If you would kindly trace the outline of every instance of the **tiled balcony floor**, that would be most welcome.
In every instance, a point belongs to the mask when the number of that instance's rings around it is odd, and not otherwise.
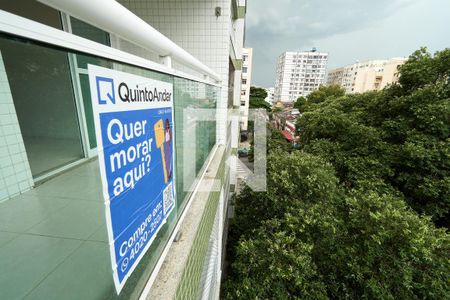
[[[82,165],[49,181],[26,193],[13,198],[0,204],[0,299],[103,299],[114,293],[111,267],[107,239],[103,198],[101,192],[101,185],[97,160]]]

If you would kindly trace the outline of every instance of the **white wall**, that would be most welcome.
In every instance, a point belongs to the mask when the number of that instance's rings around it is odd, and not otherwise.
[[[228,97],[228,85],[230,42],[231,2],[226,0],[216,0],[212,1],[206,0],[189,1],[185,0],[159,0],[155,1],[139,0],[119,0],[121,4],[173,41],[220,75],[222,82],[221,100],[218,104],[218,108],[226,108]],[[217,122],[217,135],[219,143],[226,144],[226,116]],[[126,43],[119,42],[119,46],[126,45],[123,50],[140,55],[143,51]],[[176,62],[173,62],[173,68],[193,74],[199,75]],[[215,17],[215,7],[221,7],[221,16]]]
[[[29,164],[14,105],[2,57],[0,52],[0,201],[10,198],[31,189],[34,184]]]

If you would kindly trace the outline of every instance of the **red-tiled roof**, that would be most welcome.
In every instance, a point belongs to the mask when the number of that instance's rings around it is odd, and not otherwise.
[[[286,127],[288,127],[291,131],[295,130],[295,126],[293,125],[287,124],[286,122]]]
[[[281,132],[283,135],[287,140],[292,141],[294,140],[294,138],[291,133],[285,130],[284,130]]]
[[[286,130],[282,130],[281,132],[282,134],[287,140],[292,141],[299,141],[300,139],[300,137],[296,137],[292,135],[292,133]]]

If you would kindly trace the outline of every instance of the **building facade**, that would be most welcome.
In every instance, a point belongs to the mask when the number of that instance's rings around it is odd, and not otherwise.
[[[232,137],[237,140],[238,130],[233,130],[227,109],[240,107],[241,78],[246,8],[246,0],[183,1],[177,0],[127,1],[44,0],[38,1],[0,1],[0,219],[0,263],[4,276],[0,276],[1,298],[63,299],[67,298],[90,299],[173,299],[217,299],[219,295],[229,196],[232,191],[234,170],[225,162],[238,146],[232,146]],[[174,114],[176,197],[174,209],[118,295],[113,280],[104,204],[98,161],[98,153],[91,100],[88,64],[172,84],[173,88]],[[185,109],[213,109],[213,119],[184,122]],[[182,154],[195,151],[195,161],[185,161]],[[216,183],[214,188],[204,189],[213,178]],[[185,138],[186,131],[196,133]]]
[[[274,93],[275,89],[274,87],[270,87],[266,89],[267,94],[267,98],[266,96],[265,101],[269,103],[272,107],[272,105],[274,102]]]
[[[386,60],[371,60],[359,62],[329,71],[327,78],[327,85],[331,85],[335,84],[344,87],[347,93],[360,93],[368,91],[380,90],[393,83],[398,82],[398,67],[406,61],[406,58],[394,58]]]
[[[240,129],[246,132],[248,125],[249,101],[252,76],[252,66],[253,48],[244,48],[242,55],[242,80],[241,84],[240,105],[241,124]]]
[[[328,59],[328,53],[320,52],[316,51],[316,49],[312,49],[311,51],[285,52],[278,58],[276,70],[276,78],[274,96],[274,101],[290,102],[294,102],[297,98],[301,96],[305,97],[310,93],[315,90],[321,85],[325,83],[325,78]]]

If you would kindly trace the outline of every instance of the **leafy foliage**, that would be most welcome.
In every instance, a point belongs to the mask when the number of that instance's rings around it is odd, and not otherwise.
[[[270,104],[265,101],[266,96],[267,98],[267,93],[265,89],[252,86],[250,88],[249,108],[253,109],[257,108],[261,108],[265,109],[270,112],[271,110]]]
[[[302,96],[298,98],[297,99],[295,102],[293,107],[297,109],[302,113],[306,111],[309,105],[309,104],[306,98]]]
[[[372,190],[372,183],[366,183],[365,188],[347,190],[338,184],[338,179],[334,174],[332,166],[316,156],[296,151],[291,154],[276,151],[269,155],[268,178],[268,191],[264,193],[255,193],[247,189],[236,198],[237,215],[232,224],[230,244],[235,246],[227,253],[233,263],[225,287],[224,299],[284,299],[288,298],[311,299],[346,298],[385,299],[389,298],[410,299],[444,299],[450,297],[450,288],[447,283],[450,266],[449,258],[450,242],[449,236],[443,230],[435,229],[428,218],[422,218],[408,208],[401,199],[392,194],[380,194]]]
[[[436,53],[434,57],[428,52],[426,48],[421,48],[413,53],[409,58],[407,63],[401,66],[399,70],[400,74],[399,82],[401,86],[406,92],[419,89],[420,88],[430,84],[448,83],[450,74],[450,50],[446,49]]]
[[[314,104],[320,103],[330,98],[337,98],[345,95],[345,89],[338,85],[334,85],[328,86],[321,85],[318,89],[312,92],[307,96],[307,100],[311,103],[316,103]]]
[[[323,157],[334,165],[341,181],[351,187],[357,185],[358,181],[364,179],[379,180],[389,187],[402,192],[405,199],[417,212],[430,215],[436,223],[445,226],[450,225],[450,86],[448,80],[450,73],[450,49],[439,52],[434,56],[423,53],[423,49],[414,53],[408,62],[400,68],[401,74],[399,84],[379,92],[372,92],[329,99],[313,107],[299,119],[297,126],[302,134],[303,150]]]
[[[267,130],[268,139],[267,140],[267,149],[270,150],[280,150],[289,152],[293,149],[292,144],[286,140],[284,136],[282,135],[280,131],[276,130],[274,130],[268,127]]]
[[[302,96],[298,98],[294,104],[294,108],[296,108],[302,113],[307,111],[311,109],[316,104],[323,102],[328,99],[332,98],[336,98],[344,96],[346,90],[338,85],[334,85],[328,86],[321,85],[318,89],[310,93],[306,98]]]
[[[285,146],[273,131],[268,141],[267,191],[255,193],[246,187],[235,199],[236,216],[230,224],[227,256],[231,264],[222,297],[229,299],[450,299],[450,236],[448,232],[450,203],[450,49],[431,55],[423,49],[415,52],[401,68],[399,82],[382,91],[350,95],[322,91],[314,96],[297,125],[302,135],[302,145],[300,151]]]

